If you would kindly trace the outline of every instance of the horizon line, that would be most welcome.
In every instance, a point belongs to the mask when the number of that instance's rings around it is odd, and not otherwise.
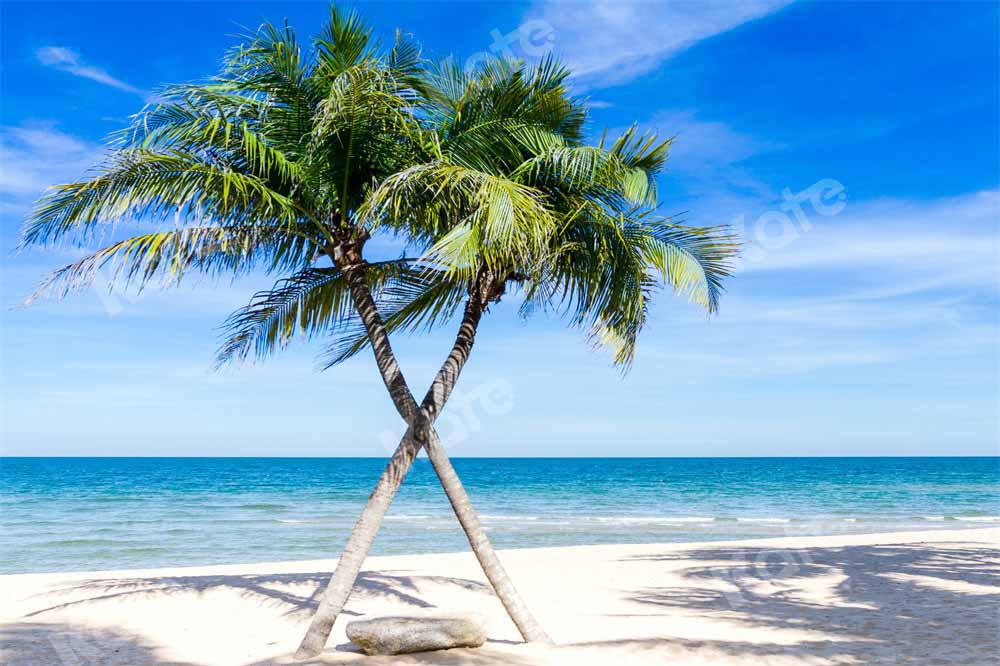
[[[876,459],[901,458],[905,459],[966,458],[1000,458],[999,454],[936,455],[888,455],[882,454],[860,455],[800,455],[796,456],[780,455],[710,456],[688,456],[680,455],[668,456],[628,455],[604,456],[450,456],[450,459],[501,459],[522,460],[613,459],[662,460],[701,459]],[[388,459],[392,455],[378,456],[346,455],[330,456],[217,455],[203,456],[173,455],[12,455],[0,454],[0,460],[8,459],[166,459],[212,460],[225,459],[316,460],[351,459],[365,460]],[[426,456],[421,454],[415,460],[426,460]]]

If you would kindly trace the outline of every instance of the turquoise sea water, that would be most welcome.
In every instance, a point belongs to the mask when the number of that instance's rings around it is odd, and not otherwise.
[[[1000,458],[977,458],[489,459],[455,459],[454,463],[496,545],[501,548],[608,543],[673,542],[813,534],[825,534],[1000,525]],[[384,464],[383,459],[147,458],[0,458],[0,573],[81,570],[323,558],[337,555]],[[377,554],[455,551],[467,546],[427,460],[419,459],[392,507],[374,548]]]

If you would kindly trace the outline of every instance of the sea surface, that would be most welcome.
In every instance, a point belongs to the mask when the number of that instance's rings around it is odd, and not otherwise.
[[[1000,525],[1000,458],[683,458],[457,459],[453,460],[496,546],[503,548],[612,543],[675,542]],[[311,559],[337,556],[386,461],[366,458],[304,459],[270,458],[0,458],[0,569],[1,573],[87,570]],[[468,546],[427,460],[420,458],[393,503],[374,548],[374,554],[461,551]]]

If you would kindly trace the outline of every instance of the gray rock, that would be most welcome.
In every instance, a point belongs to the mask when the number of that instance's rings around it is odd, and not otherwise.
[[[405,615],[365,618],[347,623],[346,630],[348,638],[363,649],[367,655],[392,655],[460,647],[479,647],[486,641],[486,634],[481,621],[473,615]]]

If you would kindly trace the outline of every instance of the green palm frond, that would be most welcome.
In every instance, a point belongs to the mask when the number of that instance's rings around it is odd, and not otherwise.
[[[407,169],[388,178],[371,194],[361,215],[374,227],[384,226],[418,239],[429,238],[431,242],[424,258],[428,263],[438,265],[451,273],[472,276],[479,262],[496,269],[537,262],[543,253],[556,222],[542,192],[503,177],[442,162],[432,162]]]
[[[401,273],[388,283],[378,296],[377,305],[388,333],[404,332],[410,333],[422,330],[429,331],[450,321],[467,296],[468,283],[443,272],[424,268]],[[320,360],[322,369],[328,369],[352,357],[369,346],[370,342],[363,324],[359,321],[353,321],[338,333],[337,339],[329,345]]]
[[[235,360],[242,360],[252,355],[262,358],[285,345],[297,334],[308,336],[327,330],[334,324],[352,316],[352,303],[346,278],[336,269],[308,268],[278,282],[271,290],[258,292],[247,306],[232,314],[223,325],[227,337],[217,353],[216,366]]]
[[[582,138],[585,110],[580,101],[570,97],[566,86],[567,70],[550,57],[532,67],[519,62],[496,58],[488,61],[475,72],[465,72],[451,59],[436,67],[429,68],[419,89],[424,100],[423,110],[432,126],[440,133],[444,140],[459,136],[486,122],[508,120],[541,128],[558,135],[566,142],[575,143]]]
[[[633,125],[614,141],[608,149],[612,153],[618,156],[628,166],[641,169],[652,175],[661,171],[666,162],[673,138],[660,139],[657,134],[652,132],[640,133],[637,126]],[[603,138],[600,147],[603,147]]]
[[[606,150],[627,170],[622,176],[622,194],[628,201],[655,207],[657,202],[656,175],[663,171],[674,138],[661,139],[654,132],[639,133],[637,127],[633,125],[612,142]],[[604,150],[604,137],[598,147]]]
[[[335,77],[347,70],[376,60],[376,50],[371,42],[372,28],[365,23],[355,11],[344,13],[331,4],[330,11],[330,18],[315,41],[315,46],[322,76]]]
[[[217,161],[223,160],[237,170],[259,177],[275,190],[287,194],[304,185],[304,175],[301,165],[256,131],[255,127],[260,125],[260,118],[253,113],[242,114],[244,109],[226,109],[220,105],[208,106],[192,102],[190,98],[174,102],[163,102],[140,114],[122,140],[124,146],[151,151],[175,150],[208,156]]]
[[[321,170],[323,179],[336,188],[335,202],[345,217],[360,206],[365,190],[382,174],[391,173],[405,166],[411,150],[403,139],[411,122],[406,99],[398,94],[398,87],[391,75],[377,67],[365,65],[347,68],[331,80],[328,94],[318,108],[314,123],[312,154],[317,169]]]
[[[218,223],[234,225],[247,225],[278,222],[291,225],[308,215],[293,199],[272,189],[258,177],[246,174],[194,154],[173,150],[161,152],[142,149],[122,149],[115,154],[112,165],[90,180],[57,186],[37,204],[25,227],[23,244],[45,243],[75,230],[82,239],[97,225],[113,223],[128,216],[158,219],[177,218],[199,220],[208,218]]]
[[[415,95],[419,77],[423,72],[425,64],[419,44],[407,33],[397,30],[394,45],[387,57],[385,63],[387,68],[394,78],[400,85],[405,86]]]
[[[565,146],[565,141],[559,134],[540,125],[515,118],[501,118],[483,120],[455,135],[444,137],[440,143],[439,150],[450,162],[473,169],[500,175],[508,173],[528,156],[532,156]]]
[[[711,313],[716,312],[723,289],[723,280],[732,273],[732,262],[739,250],[738,239],[725,227],[714,227],[700,228],[674,224],[666,220],[655,220],[643,224],[636,240],[645,260],[661,274],[664,280],[676,293],[687,296],[690,300],[703,306]]]
[[[665,286],[714,312],[717,308],[724,278],[730,274],[730,263],[739,249],[735,241],[723,228],[696,228],[675,224],[667,219],[654,218],[648,211],[634,210],[616,215],[599,206],[591,205],[560,232],[549,261],[528,281],[522,314],[527,316],[538,310],[554,310],[575,325],[587,328],[590,341],[596,345],[611,345],[615,362],[627,368],[633,359],[639,333],[645,325],[649,306],[658,287]]]
[[[239,275],[258,268],[271,272],[299,269],[310,264],[319,246],[304,230],[299,232],[284,226],[254,227],[191,227],[136,236],[113,243],[66,266],[50,275],[26,301],[26,305],[45,297],[62,298],[71,293],[91,286],[102,269],[109,269],[111,281],[141,289],[156,278],[163,286],[178,285],[183,277],[192,271],[210,275]]]
[[[632,206],[650,206],[655,204],[655,186],[650,185],[650,177],[643,171],[625,164],[616,154],[591,146],[551,146],[519,165],[511,177],[537,188],[555,191],[562,197],[584,197],[614,209]]]
[[[246,35],[244,43],[231,51],[225,61],[224,72],[214,81],[219,90],[259,94],[264,96],[274,105],[278,105],[294,113],[308,114],[321,96],[321,92],[312,74],[310,64],[304,56],[294,31],[289,25],[278,27],[265,22],[254,34]]]
[[[359,325],[354,309],[349,282],[344,274],[334,268],[307,268],[277,282],[273,288],[256,294],[248,305],[232,314],[224,323],[225,339],[217,354],[217,365],[253,356],[263,358],[286,345],[297,335],[308,339],[319,334],[336,335],[339,331],[350,335]],[[368,264],[365,268],[365,275],[371,289],[377,298],[389,283],[411,272],[412,258]]]

